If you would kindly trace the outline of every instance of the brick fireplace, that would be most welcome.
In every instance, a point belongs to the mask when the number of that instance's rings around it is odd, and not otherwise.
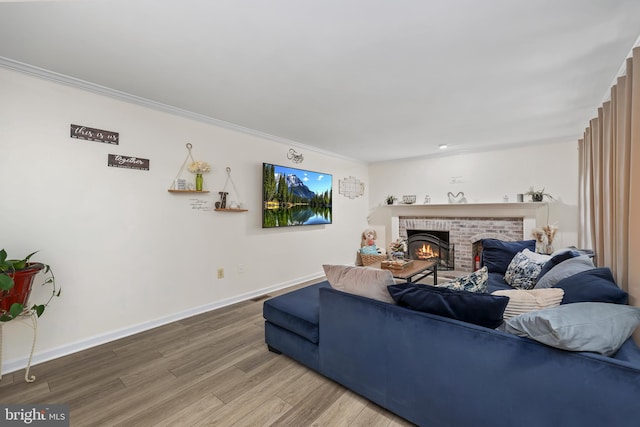
[[[406,239],[409,235],[419,230],[448,232],[450,246],[455,246],[455,270],[468,271],[473,271],[474,243],[484,238],[492,238],[499,237],[508,240],[521,240],[523,235],[523,218],[485,218],[463,217],[444,218],[410,217],[400,216],[399,221],[399,236]]]
[[[457,204],[396,205],[383,207],[383,212],[388,213],[385,239],[388,243],[399,238],[408,239],[407,230],[437,231],[448,232],[450,244],[455,248],[455,270],[460,272],[473,271],[475,255],[479,249],[479,241],[486,238],[498,238],[504,240],[519,240],[531,238],[531,231],[540,223],[545,223],[546,203],[479,203]]]

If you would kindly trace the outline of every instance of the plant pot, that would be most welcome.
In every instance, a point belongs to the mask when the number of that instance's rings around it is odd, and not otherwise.
[[[0,312],[9,311],[12,304],[17,303],[26,306],[30,295],[34,278],[37,274],[39,272],[45,268],[45,265],[41,263],[28,263],[26,268],[10,273],[5,273],[14,280],[14,285],[10,290],[0,292]]]
[[[533,194],[532,197],[532,201],[537,202],[542,202],[544,196],[541,194]]]

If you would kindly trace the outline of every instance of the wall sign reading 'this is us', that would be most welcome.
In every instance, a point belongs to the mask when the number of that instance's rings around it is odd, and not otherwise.
[[[125,156],[112,154],[108,154],[108,166],[122,168],[144,170],[149,170],[150,160],[129,156]]]
[[[75,138],[80,139],[105,143],[115,145],[119,145],[119,133],[115,132],[92,128],[87,127],[78,125],[70,124],[70,134],[71,138]]]

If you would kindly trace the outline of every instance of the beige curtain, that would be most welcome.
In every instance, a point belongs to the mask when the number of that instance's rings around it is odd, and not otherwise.
[[[618,78],[616,83],[611,89],[611,100],[604,103],[598,110],[598,117],[591,120],[579,144],[579,247],[595,249],[597,266],[605,266],[611,269],[620,287],[630,293],[630,304],[640,306],[640,46],[633,50],[631,58],[627,59],[625,75]]]

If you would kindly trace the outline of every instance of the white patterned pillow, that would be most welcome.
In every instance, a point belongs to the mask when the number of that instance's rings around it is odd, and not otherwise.
[[[534,253],[526,249],[516,254],[510,263],[505,273],[504,279],[508,284],[517,289],[532,289],[536,284],[537,278],[541,271],[543,265],[547,262],[550,257]]]
[[[539,289],[525,290],[521,289],[505,290],[499,290],[492,292],[492,295],[505,296],[509,297],[509,301],[502,317],[506,320],[521,314],[542,309],[559,306],[564,296],[564,290],[557,288],[550,288],[548,289]]]
[[[488,271],[486,266],[478,270],[467,276],[460,277],[454,280],[437,285],[439,287],[441,287],[456,290],[462,290],[472,292],[484,293],[487,291]]]

